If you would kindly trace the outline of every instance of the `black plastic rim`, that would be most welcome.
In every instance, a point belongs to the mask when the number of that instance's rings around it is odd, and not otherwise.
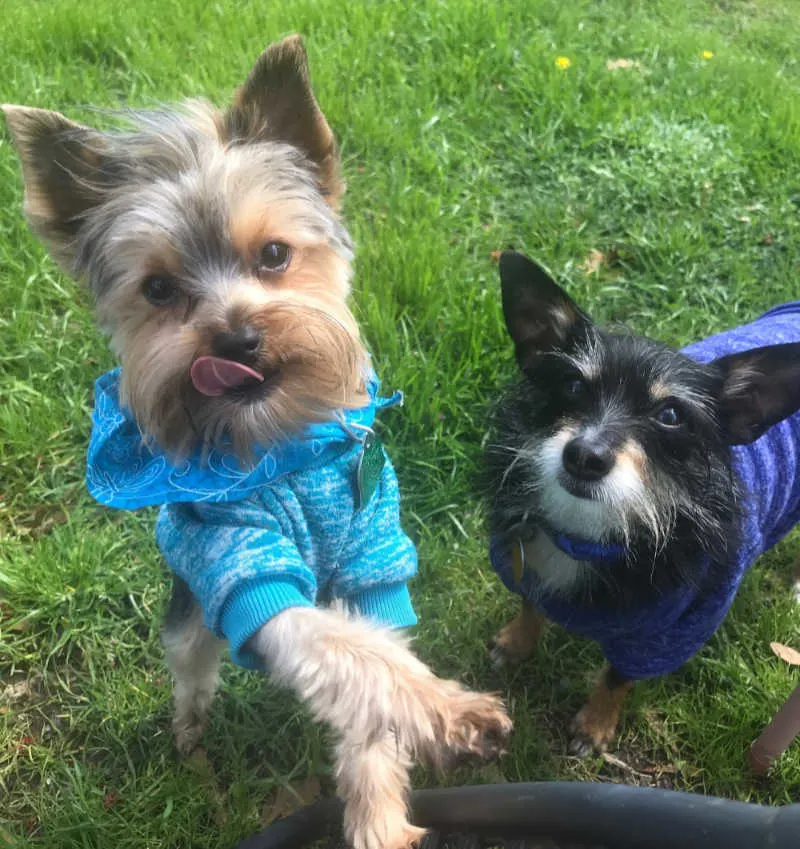
[[[674,791],[610,784],[571,782],[548,782],[458,787],[415,791],[411,798],[412,822],[443,834],[466,834],[503,839],[542,837],[598,844],[616,849],[800,849],[800,805],[769,807]],[[341,822],[341,805],[336,799],[318,801],[241,842],[235,849],[298,849],[337,832]]]

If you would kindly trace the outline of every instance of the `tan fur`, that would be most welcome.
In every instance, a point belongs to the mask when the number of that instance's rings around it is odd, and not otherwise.
[[[647,459],[646,454],[639,443],[632,439],[628,439],[616,453],[616,462],[621,465],[625,465],[629,466],[636,476],[643,482],[647,480]]]
[[[439,679],[411,653],[402,635],[352,617],[338,609],[291,608],[278,615],[259,631],[251,642],[278,682],[291,686],[317,719],[328,723],[338,736],[336,771],[339,790],[346,803],[345,820],[354,849],[383,849],[387,846],[403,849],[419,838],[420,832],[409,825],[405,816],[410,756],[439,764],[464,756],[484,757],[499,753],[512,726],[497,697],[468,691],[456,682]]]
[[[65,266],[87,282],[96,297],[98,317],[122,363],[121,403],[130,409],[144,437],[175,457],[230,438],[240,460],[312,422],[366,402],[367,355],[348,302],[353,244],[336,210],[343,189],[335,140],[311,90],[303,45],[294,36],[266,49],[229,109],[219,113],[205,102],[191,101],[181,108],[137,115],[133,131],[104,133],[77,126],[56,113],[10,107],[6,110],[22,159],[30,222]],[[291,688],[318,719],[330,725],[337,737],[335,773],[345,808],[345,829],[355,849],[408,849],[423,833],[407,821],[406,807],[412,758],[443,764],[462,756],[490,757],[501,753],[512,725],[497,696],[470,692],[454,681],[440,680],[412,654],[402,636],[337,610],[290,608],[271,619],[250,643],[276,681]],[[200,612],[185,586],[182,600],[167,618],[163,640],[175,682],[174,734],[179,751],[187,753],[199,742],[217,683],[219,642],[204,628]],[[256,350],[241,353],[265,380],[255,387],[203,396],[191,381],[192,363],[211,352],[214,336],[247,325],[261,332]],[[288,245],[292,255],[284,271],[267,271],[258,263],[264,245],[274,240]],[[170,275],[174,293],[166,305],[152,305],[149,275]]]
[[[523,601],[521,609],[517,616],[496,634],[492,641],[491,656],[496,665],[500,665],[506,662],[517,663],[523,661],[533,653],[544,630],[546,621],[542,614],[530,603]]]
[[[364,849],[406,849],[421,842],[426,830],[411,825],[407,819],[407,798],[410,787],[409,774],[411,760],[393,733],[389,732],[370,744],[365,745],[351,735],[345,735],[337,747],[337,791],[341,798],[352,800],[345,810],[344,833],[351,843]]]
[[[663,400],[669,397],[673,394],[673,390],[667,385],[659,380],[652,383],[649,388],[651,398],[656,401]]]
[[[607,685],[607,668],[601,675],[586,704],[576,716],[572,725],[572,730],[576,737],[572,745],[574,751],[588,743],[595,750],[601,752],[606,750],[615,737],[622,707],[633,686],[633,682],[626,682],[612,688]]]
[[[345,187],[340,177],[338,151],[334,135],[317,103],[310,80],[305,49],[299,36],[292,36],[272,45],[262,54],[245,83],[236,93],[233,104],[224,119],[228,138],[235,139],[240,136],[283,140],[302,149],[317,166],[320,185],[332,206],[337,206]]]

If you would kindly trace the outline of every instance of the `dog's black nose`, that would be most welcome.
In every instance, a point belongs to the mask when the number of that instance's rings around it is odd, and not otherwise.
[[[615,463],[615,456],[610,447],[601,441],[580,437],[575,437],[564,447],[562,460],[564,467],[569,474],[576,478],[586,481],[594,481],[603,478],[613,467]]]
[[[211,341],[212,352],[216,356],[245,363],[251,363],[255,358],[261,343],[261,334],[257,329],[249,325],[244,325],[234,330],[217,333]]]

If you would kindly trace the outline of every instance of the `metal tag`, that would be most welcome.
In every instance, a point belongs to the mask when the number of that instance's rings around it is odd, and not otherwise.
[[[356,508],[361,509],[369,503],[378,485],[385,462],[385,456],[381,440],[376,433],[369,432],[364,440],[361,454],[359,459],[356,476]]]

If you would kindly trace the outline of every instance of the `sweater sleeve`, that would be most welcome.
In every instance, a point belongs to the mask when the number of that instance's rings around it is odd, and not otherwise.
[[[251,501],[219,504],[170,504],[161,509],[156,530],[157,542],[169,566],[187,582],[201,606],[206,626],[218,636],[229,641],[231,657],[237,664],[250,668],[259,667],[258,659],[245,651],[245,644],[258,629],[282,610],[296,606],[314,606],[317,588],[313,572],[304,562],[294,543],[284,535],[278,522],[262,505]]]

